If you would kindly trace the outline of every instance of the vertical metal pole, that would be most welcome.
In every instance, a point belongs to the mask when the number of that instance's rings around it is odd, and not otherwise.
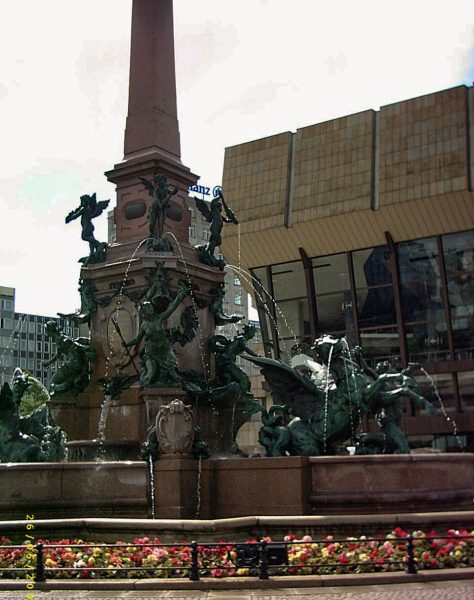
[[[273,283],[272,272],[271,266],[267,265],[266,267],[267,283],[267,289],[270,295],[269,301],[267,301],[267,305],[269,312],[271,316],[271,326],[273,342],[274,356],[275,359],[279,359],[280,357],[279,334],[277,328],[278,323],[277,322],[276,303]]]
[[[354,333],[358,344],[360,345],[360,336],[358,318],[358,308],[356,288],[355,278],[353,266],[352,256],[352,252],[346,252],[347,259],[349,279],[352,296],[352,311],[354,326]]]
[[[316,339],[318,331],[318,326],[316,298],[314,278],[312,263],[303,247],[300,247],[299,250],[303,265],[305,277],[306,291],[307,301],[310,323],[310,329],[312,342]]]
[[[189,577],[190,581],[199,581],[199,577],[198,554],[198,544],[195,540],[191,544],[191,552],[192,562]]]
[[[403,323],[403,318],[401,304],[401,286],[399,268],[395,245],[390,232],[386,231],[385,234],[387,245],[389,252],[389,257],[391,268],[392,282],[394,293],[395,306],[400,349],[400,357],[403,368],[407,366],[408,358],[408,354]]]
[[[407,537],[406,549],[407,551],[407,565],[406,572],[410,574],[416,574],[417,570],[415,560],[414,551],[413,536],[409,535]]]
[[[46,581],[44,565],[43,545],[39,542],[36,546],[36,558],[35,581],[38,582],[42,582]]]
[[[259,580],[266,580],[269,578],[268,569],[268,564],[267,543],[265,540],[261,540],[259,544],[260,552],[260,559]]]
[[[267,320],[267,304],[264,298],[265,291],[264,290],[260,280],[252,269],[250,269],[256,304],[261,330],[263,344],[264,346],[264,353],[266,357],[271,358],[272,354],[271,349],[273,346],[270,341]]]

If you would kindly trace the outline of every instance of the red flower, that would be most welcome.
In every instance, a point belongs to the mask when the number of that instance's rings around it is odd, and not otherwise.
[[[218,578],[223,576],[224,575],[224,571],[223,570],[219,568],[214,568],[216,569],[211,569],[211,576],[214,577]]]

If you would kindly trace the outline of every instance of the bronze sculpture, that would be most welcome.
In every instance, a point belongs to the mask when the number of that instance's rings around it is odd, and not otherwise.
[[[96,354],[95,350],[91,347],[88,338],[73,338],[65,334],[56,321],[49,321],[45,327],[45,334],[51,337],[56,346],[56,352],[50,360],[43,362],[43,366],[49,366],[64,356],[65,361],[51,378],[50,389],[51,396],[58,394],[65,396],[76,396],[83,391],[90,379],[90,362],[95,359]]]
[[[399,425],[400,399],[405,396],[417,401],[419,405],[431,412],[433,407],[416,389],[412,378],[400,372],[379,372],[364,370],[350,351],[345,340],[326,335],[315,340],[314,347],[322,365],[321,369],[311,373],[311,377],[306,376],[280,361],[268,358],[244,356],[250,361],[259,366],[271,389],[273,398],[276,404],[288,410],[291,420],[286,425],[291,438],[286,448],[275,449],[274,440],[280,442],[282,435],[280,431],[272,437],[267,431],[261,439],[265,441],[268,454],[273,456],[278,451],[296,455],[326,455],[335,454],[340,444],[354,435],[363,415],[377,414],[385,436],[390,436],[391,452],[400,453],[410,451],[405,437]],[[249,412],[262,412],[262,406],[250,399],[248,406]],[[280,418],[264,424],[266,428],[273,426],[281,429],[283,422]]]
[[[97,201],[95,192],[92,196],[86,195],[81,196],[79,206],[68,214],[65,219],[66,224],[80,217],[82,229],[81,238],[89,243],[90,255],[79,260],[85,265],[98,262],[105,260],[105,255],[106,243],[102,243],[97,241],[94,236],[94,228],[92,220],[102,214],[109,204],[110,200],[96,202]]]
[[[144,344],[139,353],[142,363],[142,368],[140,374],[140,383],[144,386],[166,387],[171,386],[180,386],[181,378],[178,372],[177,360],[172,345],[167,335],[166,320],[176,309],[189,292],[189,288],[183,285],[179,290],[174,299],[164,308],[157,309],[151,302],[144,302],[140,309],[141,324],[136,336],[124,344],[125,347],[137,346],[144,338]]]
[[[199,247],[200,253],[200,258],[202,262],[211,266],[216,266],[222,269],[225,267],[225,261],[214,256],[216,247],[220,246],[222,242],[222,238],[221,234],[224,223],[232,223],[237,224],[239,223],[234,214],[226,203],[223,194],[221,193],[217,197],[212,200],[210,204],[194,196],[196,206],[206,220],[210,223],[210,238],[208,244]]]
[[[178,194],[178,186],[173,187],[168,184],[167,178],[163,175],[156,175],[152,181],[142,177],[139,178],[147,190],[152,199],[152,203],[149,212],[148,219],[149,239],[148,237],[147,247],[159,251],[171,251],[172,247],[169,241],[164,239],[164,224],[167,210],[170,205],[171,196]]]

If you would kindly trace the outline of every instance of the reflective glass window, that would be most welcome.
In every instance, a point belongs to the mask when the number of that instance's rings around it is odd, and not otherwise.
[[[406,335],[409,358],[410,362],[436,362],[446,360],[449,358],[446,324],[443,322],[439,323],[434,322],[430,323],[422,323],[405,326]]]
[[[356,289],[359,326],[365,327],[396,324],[396,316],[394,294],[392,286],[386,286],[367,289],[369,288]]]
[[[324,294],[342,291],[350,289],[347,257],[346,253],[312,259],[313,272],[314,276],[316,295],[318,296]]]
[[[455,396],[453,378],[452,374],[448,373],[443,373],[439,374],[419,375],[414,378],[420,386],[420,391],[423,396],[432,403],[436,415],[441,415],[455,411]]]
[[[470,371],[466,372],[459,372],[457,376],[458,380],[459,391],[461,403],[461,410],[468,412],[474,412],[474,371]]]
[[[397,253],[399,265],[401,283],[420,280],[432,280],[439,277],[439,269],[437,243],[435,238],[428,238],[405,243],[397,244]]]
[[[464,318],[452,319],[452,327],[455,360],[474,359],[474,321]]]
[[[473,358],[474,354],[474,231],[470,231],[443,236],[442,241],[446,272],[448,296],[452,321],[454,353],[456,359]]]
[[[392,284],[391,268],[389,256],[389,251],[387,246],[379,246],[374,248],[352,252],[352,258],[355,284],[357,288],[366,288]]]
[[[363,349],[365,358],[373,365],[377,362],[388,360],[395,366],[398,366],[400,359],[400,350],[398,330],[395,328],[379,328],[366,331],[361,330],[360,335],[361,345]]]
[[[318,329],[322,333],[331,333],[342,332],[342,335],[346,335],[349,331],[353,331],[354,327],[353,311],[352,306],[352,294],[349,290],[334,294],[328,294],[321,296],[317,296]]]
[[[407,282],[401,285],[402,310],[404,321],[409,322],[435,320],[445,320],[445,315],[444,304],[443,304],[440,291],[440,279]]]
[[[266,268],[263,267],[251,270],[252,285],[254,289],[254,296],[256,299],[256,306],[268,307],[263,312],[265,323],[261,323],[264,346],[267,353],[271,352],[271,335],[271,317],[270,319],[272,300],[271,302],[269,291],[269,285]],[[259,318],[263,317],[261,313],[259,313]]]
[[[276,302],[284,300],[296,298],[306,298],[306,287],[304,269],[301,261],[291,262],[280,265],[272,266],[271,271],[274,295]]]

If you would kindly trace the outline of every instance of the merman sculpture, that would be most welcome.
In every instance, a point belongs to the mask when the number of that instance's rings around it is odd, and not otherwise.
[[[51,378],[50,387],[50,392],[51,396],[58,394],[64,396],[76,396],[84,390],[90,379],[90,363],[96,358],[96,352],[90,345],[89,339],[83,337],[73,338],[65,334],[56,321],[48,321],[45,327],[45,335],[52,337],[52,342],[56,344],[56,352],[50,360],[43,362],[43,366],[49,366],[63,357],[65,362],[58,369]]]

